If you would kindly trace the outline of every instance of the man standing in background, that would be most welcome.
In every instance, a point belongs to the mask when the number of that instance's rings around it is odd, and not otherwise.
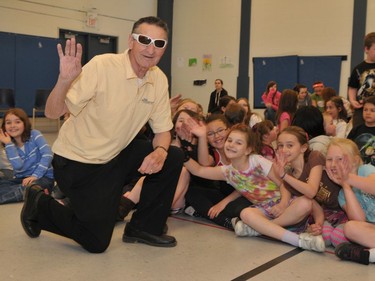
[[[210,97],[208,109],[208,113],[212,113],[218,111],[219,111],[219,101],[221,97],[229,95],[228,94],[228,93],[223,87],[223,80],[219,79],[216,79],[215,82],[215,89],[210,95]]]

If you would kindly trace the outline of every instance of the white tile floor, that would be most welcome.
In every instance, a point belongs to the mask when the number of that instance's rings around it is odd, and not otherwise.
[[[24,232],[19,221],[19,215],[23,203],[17,203],[0,206],[0,266],[0,280],[35,280],[39,281],[50,280],[142,280],[179,281],[202,280],[316,280],[374,280],[375,272],[375,265],[366,266],[338,260],[332,253],[332,248],[323,254],[306,251],[300,251],[295,248],[285,244],[260,238],[238,238],[230,231],[197,222],[184,215],[168,218],[169,234],[175,236],[178,241],[177,247],[171,248],[160,248],[139,244],[131,244],[123,243],[121,239],[125,223],[120,223],[116,225],[110,246],[104,254],[89,254],[74,242],[65,238],[43,231],[39,238],[31,239]],[[290,253],[291,257],[282,258],[286,254]],[[277,258],[281,261],[272,261]]]
[[[375,265],[366,266],[342,261],[335,257],[331,248],[323,254],[299,250],[286,244],[257,237],[237,238],[232,232],[183,215],[168,218],[169,234],[175,236],[178,242],[175,248],[160,248],[139,244],[125,244],[121,239],[125,223],[116,224],[110,247],[102,254],[89,254],[74,242],[44,231],[39,238],[31,239],[24,233],[19,220],[22,203],[0,205],[0,280],[35,280],[39,281],[50,280],[109,280],[170,281],[213,280],[217,281],[224,280],[339,280],[375,280]],[[51,144],[55,138],[57,133],[43,133]]]

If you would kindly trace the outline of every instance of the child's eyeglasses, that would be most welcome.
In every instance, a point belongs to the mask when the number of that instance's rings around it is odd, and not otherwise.
[[[228,129],[226,128],[219,128],[216,132],[212,131],[211,131],[207,133],[207,137],[211,138],[215,137],[216,133],[219,136],[223,136],[225,131]]]
[[[132,33],[132,37],[140,44],[145,46],[149,46],[152,42],[156,48],[163,49],[167,44],[167,40],[161,39],[153,39],[145,35]]]

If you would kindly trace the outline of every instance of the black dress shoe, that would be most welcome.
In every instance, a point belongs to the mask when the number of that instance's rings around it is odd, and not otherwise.
[[[177,242],[174,237],[163,234],[159,236],[158,235],[154,235],[144,231],[138,230],[130,225],[131,224],[127,223],[124,234],[122,240],[127,243],[142,243],[147,244],[152,246],[163,247],[172,247],[176,246]]]
[[[24,197],[24,203],[23,207],[21,211],[20,219],[24,230],[29,237],[34,238],[38,237],[41,233],[41,229],[38,223],[37,218],[38,213],[37,212],[37,204],[40,198],[44,193],[43,189],[38,185],[32,185],[26,187]]]

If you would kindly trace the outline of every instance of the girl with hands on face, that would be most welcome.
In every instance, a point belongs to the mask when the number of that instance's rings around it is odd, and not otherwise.
[[[190,101],[190,109],[184,109],[184,105],[188,105],[185,102],[176,114],[173,119],[175,134],[175,138],[172,144],[181,148],[184,152],[204,166],[211,166],[213,163],[213,158],[209,155],[206,137],[206,127],[203,120],[203,116],[197,111],[198,107],[192,107],[195,103]],[[185,196],[192,184],[211,186],[213,184],[204,178],[191,175],[187,169],[183,167],[180,176],[172,205],[172,214],[183,212],[186,204]]]
[[[26,186],[33,184],[39,185],[46,193],[51,192],[54,184],[53,172],[51,164],[52,160],[52,153],[50,148],[43,136],[39,131],[31,129],[31,124],[26,113],[21,109],[15,108],[7,111],[4,116],[0,132],[0,142],[4,145],[7,156],[14,170],[14,178],[9,180],[0,180],[0,204],[23,201],[23,194]]]
[[[348,243],[342,243],[336,247],[335,253],[338,257],[345,260],[349,260],[363,264],[375,263],[375,245],[374,241],[375,233],[375,190],[374,186],[375,178],[375,167],[370,164],[363,164],[358,146],[352,140],[346,139],[334,138],[328,147],[326,163],[326,169],[330,178],[342,187],[339,194],[338,198],[340,205],[348,215],[349,221],[344,224],[343,229],[343,233],[346,238],[357,244]]]
[[[373,198],[375,193],[374,183],[375,177],[375,167],[370,164],[363,165],[358,148],[354,142],[348,139],[334,138],[328,148],[326,166],[327,172],[330,178],[342,187],[339,194],[339,202],[341,206],[347,213],[349,220],[362,221],[369,221],[375,223],[375,213],[374,204],[375,202]]]

